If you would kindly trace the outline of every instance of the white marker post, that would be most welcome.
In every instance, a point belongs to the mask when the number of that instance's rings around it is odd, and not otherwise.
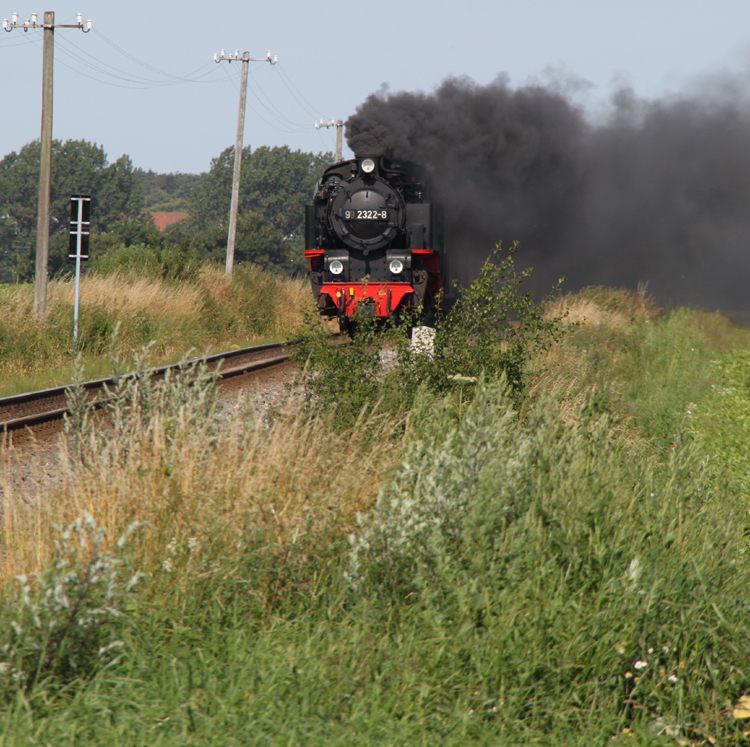
[[[81,260],[88,260],[89,255],[90,215],[91,195],[76,194],[71,196],[71,210],[69,244],[69,258],[76,260],[75,288],[74,317],[74,341],[77,341],[78,334],[80,280]]]

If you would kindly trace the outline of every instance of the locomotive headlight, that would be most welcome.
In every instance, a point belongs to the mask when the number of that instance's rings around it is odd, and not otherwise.
[[[363,172],[368,174],[372,172],[375,168],[375,162],[371,159],[368,158],[363,160],[361,164],[361,168]]]
[[[391,273],[395,274],[399,274],[403,271],[404,267],[402,260],[395,259],[390,262],[389,267]]]
[[[342,262],[338,260],[334,260],[330,262],[329,267],[330,272],[335,275],[338,275],[342,273],[344,269],[344,266]]]

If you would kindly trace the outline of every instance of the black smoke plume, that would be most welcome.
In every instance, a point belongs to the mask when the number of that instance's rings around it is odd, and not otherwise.
[[[639,100],[629,89],[616,92],[607,118],[598,124],[587,120],[580,105],[554,85],[511,86],[503,75],[485,87],[465,78],[448,78],[433,93],[382,92],[370,95],[347,122],[347,140],[353,152],[376,152],[426,165],[435,176],[435,188],[446,213],[446,244],[450,252],[450,275],[465,286],[496,242],[521,241],[521,258],[535,269],[535,286],[549,288],[559,275],[568,275],[568,290],[595,284],[630,287],[645,283],[659,300],[733,310],[750,310],[750,106],[743,80],[717,77],[693,92],[653,101]]]

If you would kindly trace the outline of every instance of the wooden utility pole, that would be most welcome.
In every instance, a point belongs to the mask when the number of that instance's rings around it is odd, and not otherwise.
[[[50,207],[53,110],[53,78],[54,32],[55,12],[44,12],[43,68],[42,119],[41,136],[40,171],[38,205],[37,242],[35,278],[34,312],[38,319],[46,316],[49,251]]]
[[[250,61],[268,62],[273,65],[277,63],[277,58],[272,56],[269,50],[266,58],[254,59],[249,58],[249,52],[245,51],[240,59],[238,50],[234,56],[225,54],[223,49],[221,55],[215,54],[214,61],[218,63],[222,60],[232,61],[241,60],[242,64],[239,111],[234,158],[234,165],[227,245],[226,266],[226,275],[231,276],[233,271],[239,199],[239,194],[242,159],[248,71]]]
[[[54,32],[55,28],[76,28],[86,33],[93,27],[90,19],[84,26],[81,13],[77,14],[77,24],[65,24],[55,25],[55,12],[44,12],[44,23],[39,25],[36,12],[30,19],[19,22],[18,14],[14,13],[11,21],[3,20],[3,29],[7,32],[17,29],[25,30],[43,28],[44,32],[43,45],[43,80],[42,103],[42,121],[40,147],[40,167],[37,232],[37,246],[35,272],[35,288],[34,311],[37,318],[42,318],[46,315],[49,251],[50,209],[52,138],[53,112],[53,84]]]
[[[234,165],[228,235],[226,262],[226,274],[232,276],[233,270],[239,200],[239,194],[242,158],[246,104],[247,83],[249,63],[249,52],[243,52],[242,65],[239,109],[234,159]]]
[[[342,162],[343,138],[343,120],[338,120],[336,124],[337,129],[336,140],[336,153],[335,157],[337,162]]]
[[[343,160],[343,128],[344,124],[342,120],[338,120],[336,121],[332,119],[330,123],[324,123],[322,118],[319,123],[315,123],[316,129],[332,127],[337,127],[336,138],[336,149],[335,158],[337,164]]]

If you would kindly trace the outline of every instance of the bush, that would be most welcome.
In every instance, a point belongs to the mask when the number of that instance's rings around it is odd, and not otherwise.
[[[6,697],[19,688],[23,689],[39,684],[56,689],[74,679],[88,679],[98,667],[112,661],[123,645],[117,634],[125,622],[124,609],[142,575],[136,571],[125,583],[120,577],[124,551],[129,537],[140,525],[135,521],[117,542],[114,552],[104,550],[104,531],[88,512],[65,528],[58,528],[53,562],[47,571],[30,576],[23,574],[17,576],[18,592],[14,599],[6,597],[4,635],[5,641],[0,650],[0,691]]]
[[[406,333],[414,320],[407,316],[398,327],[383,330],[375,320],[359,319],[350,344],[342,345],[333,342],[315,317],[308,317],[306,329],[299,339],[295,356],[300,365],[307,367],[307,385],[323,407],[336,407],[342,427],[350,426],[364,408],[380,407],[398,412],[408,412],[419,389],[423,385],[436,395],[471,384],[480,376],[495,377],[504,375],[518,401],[523,397],[526,385],[525,370],[529,360],[548,347],[560,336],[559,318],[544,319],[544,302],[534,304],[532,291],[521,293],[519,289],[531,270],[516,274],[514,266],[517,244],[512,247],[502,261],[500,245],[483,265],[479,275],[437,327],[432,352],[426,353],[411,346]]]
[[[395,481],[382,491],[373,512],[362,516],[351,540],[349,579],[355,597],[390,620],[399,620],[398,629],[418,639],[453,642],[423,675],[435,688],[459,678],[479,692],[478,719],[493,720],[499,729],[547,733],[603,726],[610,731],[663,719],[683,735],[714,728],[715,720],[749,686],[750,624],[746,615],[750,565],[743,553],[743,521],[723,504],[727,494],[715,483],[694,444],[679,442],[664,465],[638,461],[612,439],[608,418],[589,412],[576,427],[564,426],[552,401],[541,399],[522,422],[516,417],[508,385],[479,383],[475,398],[465,407],[453,396],[435,412],[423,407],[413,417],[426,419],[422,438],[409,447]]]

